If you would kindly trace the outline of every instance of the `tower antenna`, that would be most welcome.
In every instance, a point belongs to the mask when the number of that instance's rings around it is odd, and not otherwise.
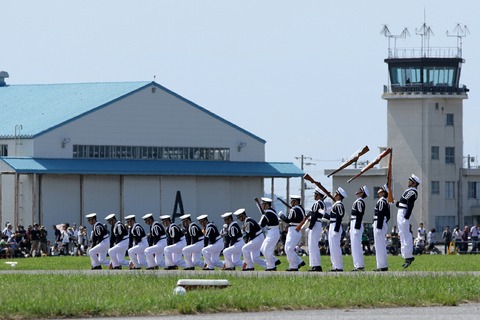
[[[397,39],[405,39],[407,36],[410,37],[410,34],[407,28],[405,27],[402,32],[398,35],[392,35],[387,25],[383,25],[382,29],[379,34],[381,34],[388,38],[388,56],[391,57],[396,56],[396,43]],[[391,45],[390,41],[393,37],[394,41],[393,53],[392,54],[390,43]]]
[[[453,33],[449,33],[449,31],[446,32],[447,37],[457,37],[457,49],[458,55],[461,59],[462,56],[462,52],[463,38],[467,36],[470,32],[465,24],[463,27],[458,22],[452,32]]]
[[[433,30],[426,23],[426,12],[424,8],[424,22],[420,28],[419,29],[415,29],[416,34],[421,36],[422,40],[421,47],[421,56],[423,57],[427,57],[427,53],[429,50],[429,40],[431,35],[434,35]]]

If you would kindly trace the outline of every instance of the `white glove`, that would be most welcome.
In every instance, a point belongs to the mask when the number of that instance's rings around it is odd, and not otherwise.
[[[307,234],[312,230],[307,227],[305,230],[305,231]]]

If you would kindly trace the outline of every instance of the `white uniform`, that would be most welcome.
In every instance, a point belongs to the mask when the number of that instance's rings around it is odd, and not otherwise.
[[[418,195],[417,189],[413,187],[406,189],[401,198],[397,203],[398,210],[397,215],[397,225],[399,232],[401,248],[401,254],[404,259],[413,259],[413,239],[412,235],[410,231],[410,219],[414,205],[415,200],[417,199]]]
[[[226,242],[226,247],[223,251],[225,268],[242,267],[243,263],[241,260],[242,250],[244,243],[242,236],[242,232],[239,225],[236,221],[232,221],[227,227]]]
[[[180,266],[181,267],[186,267],[185,261],[182,258],[182,250],[186,245],[186,241],[184,236],[179,227],[175,224],[171,224],[166,230],[167,238],[167,245],[164,250],[166,268],[176,267]]]
[[[365,211],[365,203],[363,198],[359,197],[354,202],[352,206],[352,210],[350,222],[350,231],[351,251],[353,260],[353,264],[355,269],[364,269],[364,258],[362,244],[362,236],[364,229],[362,222]]]
[[[111,235],[114,239],[115,245],[108,250],[108,253],[110,257],[111,261],[112,268],[120,267],[123,265],[128,266],[129,262],[125,258],[125,254],[128,249],[129,242],[128,231],[124,224],[119,221],[117,221],[112,229]]]
[[[167,244],[166,237],[166,233],[164,228],[158,221],[154,221],[150,226],[150,235],[152,239],[152,245],[145,249],[145,253],[147,264],[147,268],[151,268],[160,267],[164,268],[165,266],[164,253],[164,249]]]
[[[263,242],[260,248],[260,250],[265,257],[266,269],[274,269],[276,265],[277,258],[275,257],[274,252],[276,246],[280,238],[279,221],[277,214],[273,208],[268,208],[262,216],[259,223],[261,228],[267,228],[267,233]]]
[[[321,259],[320,254],[319,243],[323,228],[322,227],[322,218],[324,217],[326,208],[325,203],[321,200],[317,200],[312,206],[310,217],[308,237],[309,266],[313,268],[316,267],[321,267]]]
[[[304,263],[302,259],[298,255],[295,251],[295,248],[300,241],[301,237],[301,233],[295,230],[300,223],[303,219],[305,215],[305,211],[299,204],[290,209],[287,217],[280,217],[289,225],[285,243],[285,251],[289,265],[289,269],[298,270],[302,263]]]
[[[202,268],[205,262],[201,261],[202,250],[204,247],[204,236],[200,227],[196,223],[191,222],[189,226],[187,231],[187,235],[186,246],[182,250],[185,262],[185,268],[191,268],[196,266]]]
[[[376,261],[377,269],[384,269],[388,268],[388,261],[386,245],[387,223],[390,218],[390,208],[387,200],[385,197],[381,197],[377,202],[375,208],[373,227]]]
[[[247,269],[253,269],[255,263],[263,268],[266,268],[266,263],[264,259],[260,258],[260,248],[264,240],[264,236],[259,224],[251,217],[247,217],[244,222],[244,224],[246,235],[246,243],[243,245],[242,250],[246,270]]]
[[[219,257],[221,252],[224,248],[224,244],[216,226],[213,223],[209,222],[206,227],[205,234],[207,246],[202,249],[202,253],[206,264],[207,265],[207,269],[212,270],[216,267],[223,268],[224,264]]]
[[[329,237],[328,235],[329,242],[330,256],[332,264],[332,270],[339,271],[343,271],[343,262],[341,246],[341,237],[343,230],[342,225],[342,221],[344,214],[345,209],[343,203],[340,201],[336,201],[332,207],[332,212],[331,210],[330,216]]]
[[[109,262],[106,257],[108,250],[110,247],[109,235],[108,235],[104,225],[99,222],[96,222],[93,227],[92,243],[92,247],[89,251],[89,255],[91,260],[92,267],[102,268],[101,265],[109,265]]]
[[[128,255],[130,259],[131,263],[133,263],[133,267],[137,269],[147,265],[146,264],[145,250],[148,246],[148,244],[145,231],[141,225],[135,222],[131,229],[131,234],[133,238],[133,246],[128,251]]]

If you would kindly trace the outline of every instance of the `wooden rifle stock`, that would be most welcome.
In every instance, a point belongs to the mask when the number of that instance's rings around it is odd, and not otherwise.
[[[261,214],[264,215],[265,213],[265,211],[264,211],[258,198],[255,198],[254,201],[255,201],[258,208]]]
[[[289,204],[282,199],[281,198],[277,198],[280,202],[290,209],[292,208]]]
[[[303,178],[314,184],[319,188],[330,198],[335,201],[334,197],[331,194],[321,183],[314,180],[309,174],[305,174]]]
[[[307,222],[310,216],[310,214],[306,214],[304,218],[295,229],[297,232],[301,232],[300,231],[305,223]]]
[[[334,174],[342,170],[358,160],[360,156],[361,156],[369,151],[369,150],[368,146],[366,146],[360,150],[357,151],[342,164],[339,168],[328,175],[327,177],[329,177]]]
[[[351,183],[350,182],[358,177],[375,166],[377,164],[381,161],[380,160],[387,156],[387,155],[391,153],[392,149],[393,148],[389,147],[380,154],[375,160],[371,162],[365,167],[356,175],[348,180],[347,183]]]

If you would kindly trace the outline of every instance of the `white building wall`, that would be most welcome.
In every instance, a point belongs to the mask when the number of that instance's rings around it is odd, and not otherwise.
[[[124,176],[123,189],[124,187],[123,193],[124,197],[123,201],[124,209],[124,216],[132,214],[135,214],[137,222],[144,221],[140,218],[148,213],[152,213],[157,221],[160,214],[160,178],[155,176],[152,177],[148,176]]]
[[[0,191],[1,193],[1,231],[4,228],[6,223],[9,222],[13,225],[15,223],[14,216],[14,196],[15,198],[14,188],[15,174],[0,174],[1,183],[2,187]]]
[[[121,208],[120,191],[120,176],[95,175],[93,176],[84,176],[83,189],[83,199],[84,211],[82,214],[82,224],[86,223],[85,215],[92,213],[97,213],[97,220],[103,223],[107,221],[103,220],[109,213],[119,213]]]

